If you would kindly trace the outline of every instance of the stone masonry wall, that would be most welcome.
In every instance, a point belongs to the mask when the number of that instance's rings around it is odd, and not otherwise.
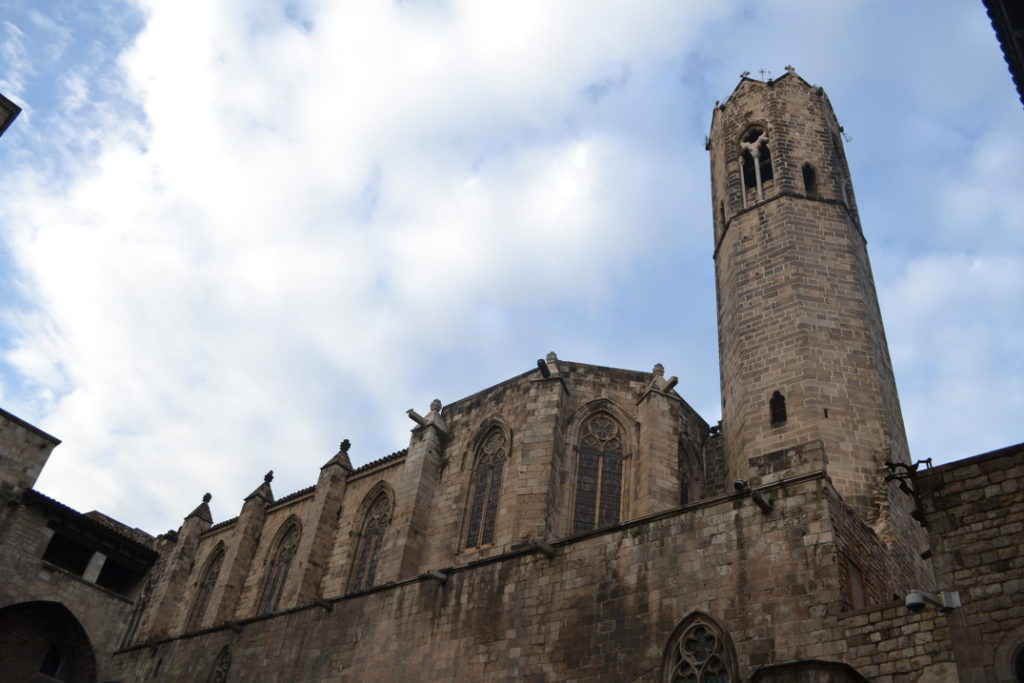
[[[840,617],[837,625],[845,634],[847,649],[847,662],[872,683],[957,683],[958,679],[950,637],[949,618],[932,609],[916,614],[909,612],[901,599],[884,605],[851,612]]]
[[[553,558],[525,550],[447,570],[446,582],[421,577],[270,617],[247,620],[234,627],[127,650],[118,655],[122,678],[141,681],[160,662],[160,680],[202,680],[225,644],[232,646],[232,679],[275,681],[409,680],[604,681],[656,680],[667,638],[682,619],[697,610],[713,616],[734,639],[741,677],[766,663],[811,658],[842,660],[846,646],[838,621],[842,609],[835,552],[828,520],[828,481],[819,475],[773,487],[774,511],[766,516],[747,498],[734,494],[556,542]]]
[[[920,472],[918,478],[932,542],[939,589],[947,591],[959,590],[963,606],[949,614],[950,631],[962,682],[1012,681],[1011,659],[1018,648],[1024,648],[1024,443],[1004,449]]]

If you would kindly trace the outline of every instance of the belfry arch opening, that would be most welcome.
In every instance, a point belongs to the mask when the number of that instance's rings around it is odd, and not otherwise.
[[[742,184],[743,207],[745,208],[751,201],[756,202],[763,201],[767,184],[774,179],[768,133],[764,127],[751,125],[741,137],[739,142],[740,152],[740,169]]]

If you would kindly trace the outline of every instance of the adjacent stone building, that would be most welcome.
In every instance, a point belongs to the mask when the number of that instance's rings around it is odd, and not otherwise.
[[[314,486],[276,499],[269,472],[245,499],[236,518],[213,524],[206,496],[174,532],[155,539],[93,512],[81,516],[29,488],[57,440],[5,413],[0,415],[4,510],[0,525],[5,590],[0,595],[0,666],[45,680],[199,681],[1019,681],[1024,680],[1024,444],[932,469],[910,459],[877,299],[838,124],[825,93],[790,71],[776,81],[745,78],[715,111],[709,141],[718,304],[723,421],[711,426],[688,405],[659,363],[649,372],[604,368],[547,356],[534,369],[471,396],[409,415],[414,426],[408,448],[354,469],[346,441],[325,463]],[[81,551],[50,551],[55,537],[83,546]]]

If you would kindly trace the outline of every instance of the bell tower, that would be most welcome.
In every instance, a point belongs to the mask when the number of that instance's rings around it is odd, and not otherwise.
[[[819,440],[823,443],[829,476],[846,502],[872,524],[896,497],[883,482],[885,461],[909,462],[908,448],[872,274],[843,149],[842,132],[825,93],[788,69],[781,78],[759,81],[744,76],[728,100],[715,106],[708,143],[711,165],[724,448],[729,480],[747,478],[749,458]]]

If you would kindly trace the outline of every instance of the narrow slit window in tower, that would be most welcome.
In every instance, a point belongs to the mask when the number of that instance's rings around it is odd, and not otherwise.
[[[802,168],[803,181],[805,193],[809,195],[818,195],[816,173],[814,168],[810,163],[805,163]]]
[[[786,423],[787,417],[785,398],[779,391],[774,391],[769,402],[771,427],[775,427],[780,426]]]

